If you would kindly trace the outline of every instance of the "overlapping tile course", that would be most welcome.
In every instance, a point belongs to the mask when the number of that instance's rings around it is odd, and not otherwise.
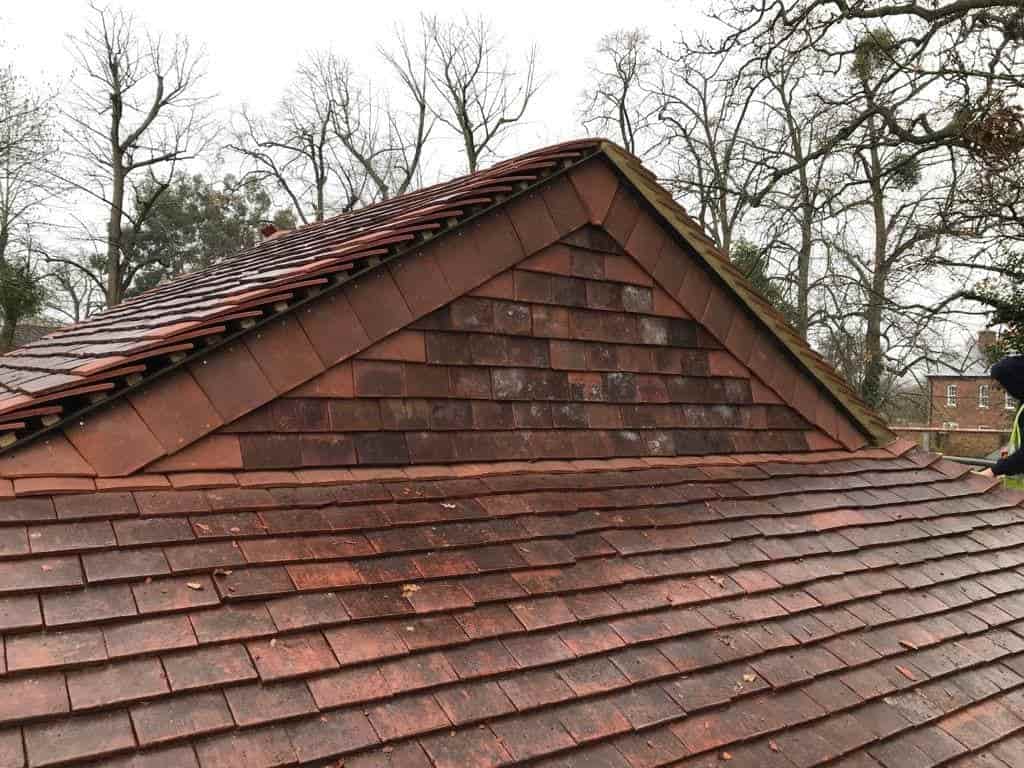
[[[188,469],[203,456],[219,456],[218,469],[286,469],[302,467],[524,459],[696,454],[839,447],[792,409],[672,299],[602,230],[587,226],[465,295],[266,405],[238,419],[181,453],[150,466],[155,470]]]
[[[899,445],[886,449],[702,458],[588,462],[529,471],[503,464],[428,480],[386,479],[244,488],[96,493],[0,501],[0,622],[4,651],[0,679],[0,765],[281,766],[344,760],[345,766],[639,766],[688,765],[798,766],[1019,765],[1024,721],[1024,509],[1019,498],[950,463]]]
[[[1020,498],[955,465],[894,442],[884,425],[780,320],[637,162],[609,144],[587,141],[541,150],[485,172],[287,235],[47,341],[0,369],[0,384],[13,388],[0,407],[27,425],[0,425],[6,440],[128,382],[122,398],[0,458],[0,765],[229,768],[310,765],[428,768],[511,765],[635,768],[675,765],[1016,766],[1024,732],[1024,512]],[[153,380],[134,378],[174,360],[185,364]],[[325,274],[367,270],[327,291]],[[215,339],[207,353],[185,360],[197,339]]]

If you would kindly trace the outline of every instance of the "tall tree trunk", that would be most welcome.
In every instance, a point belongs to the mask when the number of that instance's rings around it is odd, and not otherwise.
[[[813,244],[813,225],[815,213],[811,198],[810,184],[802,139],[802,130],[795,117],[794,108],[784,83],[776,86],[776,90],[781,99],[784,110],[787,131],[794,160],[798,165],[798,179],[800,195],[800,244],[797,256],[797,306],[796,329],[802,338],[806,339],[809,331],[809,294],[810,268]]]
[[[125,180],[120,158],[115,151],[112,158],[113,171],[112,178],[112,192],[107,229],[107,250],[106,301],[108,308],[118,305],[122,299],[122,220],[124,200]]]
[[[0,353],[5,353],[11,350],[14,346],[14,340],[17,324],[16,322],[8,322],[6,317],[0,329]]]
[[[872,268],[866,311],[865,365],[862,394],[866,402],[874,408],[881,404],[884,365],[881,338],[881,330],[888,275],[887,252],[887,221],[882,174],[882,166],[872,124],[872,143],[870,149],[870,175],[871,205],[874,233]]]
[[[802,338],[807,339],[809,328],[809,289],[811,256],[813,239],[812,224],[813,211],[809,206],[805,206],[801,219],[801,241],[798,255],[797,284],[797,308],[796,329]]]

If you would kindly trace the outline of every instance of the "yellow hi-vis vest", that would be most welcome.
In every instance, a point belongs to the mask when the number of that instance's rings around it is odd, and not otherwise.
[[[1022,416],[1024,416],[1024,405],[1023,403],[1015,415],[1013,428],[1011,434],[1009,448],[1011,455],[1020,449],[1022,443],[1021,426]],[[1005,487],[1024,491],[1024,475],[1006,476],[1004,482]]]

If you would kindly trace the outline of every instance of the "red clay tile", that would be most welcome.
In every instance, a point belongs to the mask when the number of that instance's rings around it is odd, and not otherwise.
[[[157,744],[187,736],[201,735],[230,729],[234,724],[223,695],[212,691],[173,697],[156,702],[137,705],[131,709],[132,724],[141,746],[146,746]]]
[[[71,520],[101,517],[130,517],[138,515],[138,510],[132,494],[127,492],[113,492],[97,494],[76,494],[57,496],[54,500],[58,519]]]
[[[525,760],[574,746],[575,742],[562,725],[550,712],[528,716],[521,716],[495,723],[492,729],[502,744],[516,760]]]
[[[71,671],[67,675],[67,688],[72,708],[76,710],[92,708],[156,697],[169,692],[167,681],[159,660],[150,658],[117,662],[103,666]]]
[[[288,732],[299,760],[303,762],[323,759],[363,749],[378,743],[378,739],[365,715],[359,712],[346,711],[330,713],[298,721],[288,726]]]
[[[423,740],[422,746],[437,768],[467,768],[491,766],[506,763],[510,758],[510,754],[492,732],[486,729],[478,729],[437,735]]]
[[[444,248],[428,248],[390,263],[388,268],[407,306],[414,317],[420,317],[436,309],[454,297],[456,293],[448,285],[438,261],[439,256],[436,251]]]
[[[253,729],[213,736],[197,743],[196,750],[202,768],[236,768],[239,764],[250,768],[274,768],[294,764],[297,757],[285,728],[276,728]]]
[[[318,707],[324,709],[371,701],[388,695],[390,689],[376,666],[362,666],[339,670],[328,674],[315,677],[307,681],[309,688]]]
[[[161,377],[150,386],[141,389],[129,395],[129,400],[136,411],[168,453],[176,451],[223,424],[221,418],[194,378],[184,369],[167,376]]]
[[[27,726],[24,730],[25,746],[30,766],[45,766],[91,758],[95,759],[133,748],[136,744],[128,714],[122,710],[68,719],[59,719]]]
[[[590,223],[599,224],[603,222],[610,207],[619,184],[618,180],[614,172],[601,160],[593,159],[574,168],[569,175],[570,180],[577,191],[587,210]]]
[[[237,644],[227,644],[188,650],[164,655],[162,661],[168,682],[175,692],[199,688],[206,688],[256,679],[257,673],[244,646]]]
[[[63,674],[58,673],[43,673],[0,680],[0,723],[6,724],[12,722],[61,714],[69,711],[68,696]]]
[[[342,292],[334,292],[313,304],[303,307],[297,314],[298,321],[306,336],[324,365],[331,366],[348,357],[369,344],[370,340],[347,299]],[[337,333],[339,327],[346,328],[346,333]],[[330,378],[329,372],[320,376]]]
[[[276,632],[276,627],[264,604],[239,604],[237,605],[223,605],[216,608],[192,612],[189,617],[196,636],[202,644],[264,636]]]
[[[432,731],[450,726],[450,722],[432,696],[427,693],[409,696],[397,697],[368,709],[367,714],[380,740],[387,741]]]
[[[498,683],[504,693],[519,711],[531,710],[543,706],[574,699],[574,692],[559,676],[554,670],[539,669],[504,678]]]
[[[306,685],[300,681],[290,681],[265,685],[261,683],[253,683],[225,689],[225,695],[236,723],[241,726],[251,726],[286,718],[312,713],[317,710]]]
[[[0,593],[47,589],[61,587],[77,586],[83,583],[81,568],[77,557],[48,557],[18,561],[0,562]]]
[[[80,624],[88,624],[136,615],[136,608],[130,588],[123,585],[90,586],[81,590],[41,595],[45,623],[49,628]]]
[[[406,654],[407,649],[399,634],[389,627],[362,625],[354,625],[325,631],[325,636],[341,665],[348,665],[364,661],[381,659]]]
[[[164,454],[163,447],[129,402],[118,402],[93,417],[84,417],[65,430],[65,435],[75,448],[98,473],[108,475],[124,475],[136,470]],[[116,443],[109,440],[110,434],[117,434],[119,438]]]
[[[279,393],[286,392],[323,371],[325,366],[307,337],[300,323],[290,317],[274,320],[244,337],[244,343],[274,389]]]
[[[323,636],[318,633],[301,635],[291,635],[287,637],[256,641],[248,643],[248,649],[262,680],[271,681],[303,676],[336,668],[338,663]]]
[[[410,310],[394,277],[386,270],[377,270],[347,283],[343,291],[368,338],[372,341],[380,339],[393,332],[398,330],[414,319]]]
[[[498,717],[515,711],[515,707],[497,683],[489,681],[475,683],[470,683],[443,689],[435,693],[435,698],[453,724],[457,726],[466,723]]]
[[[211,434],[184,448],[172,455],[159,460],[148,467],[154,471],[179,473],[170,475],[169,480],[174,488],[193,487],[214,487],[220,485],[235,485],[236,481],[232,475],[220,475],[212,473],[200,474],[200,470],[231,470],[240,469],[244,466],[238,437],[234,435],[218,434]],[[193,475],[189,482],[185,482],[184,474],[189,472]]]
[[[425,342],[423,331],[401,330],[383,339],[365,350],[359,355],[360,359],[420,362],[426,362]]]
[[[274,388],[247,347],[238,342],[189,364],[189,370],[222,419],[229,421],[271,400],[275,394]]]
[[[10,672],[23,670],[66,665],[75,665],[107,659],[107,654],[102,631],[89,628],[40,633],[20,633],[9,636],[6,641],[7,667]]]
[[[559,235],[559,229],[556,225],[542,195],[535,192],[531,192],[515,199],[509,204],[508,213],[525,253],[533,254],[555,241]]]
[[[59,474],[91,476],[96,474],[96,470],[68,441],[62,434],[56,433],[35,441],[13,452],[8,452],[0,456],[0,476],[10,478],[39,476],[52,474],[55,468],[60,468]]]
[[[541,188],[541,196],[555,226],[560,234],[567,234],[588,223],[590,216],[574,184],[564,177]]]
[[[196,637],[186,616],[171,616],[128,622],[105,628],[103,634],[108,652],[111,658],[176,649],[196,645]]]
[[[60,477],[44,476],[42,477],[20,478],[14,480],[14,490],[17,496],[24,497],[91,491],[96,489],[95,481],[90,477]]]
[[[205,576],[191,576],[187,577],[148,580],[144,584],[132,586],[132,590],[140,613],[156,613],[186,610],[219,603],[219,599],[214,588],[212,580]]]

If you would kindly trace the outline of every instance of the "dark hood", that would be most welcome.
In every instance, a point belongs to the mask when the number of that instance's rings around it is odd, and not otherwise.
[[[1024,400],[1024,356],[1011,356],[1002,360],[994,366],[991,371],[992,376],[996,379],[1005,390],[1018,400]]]

